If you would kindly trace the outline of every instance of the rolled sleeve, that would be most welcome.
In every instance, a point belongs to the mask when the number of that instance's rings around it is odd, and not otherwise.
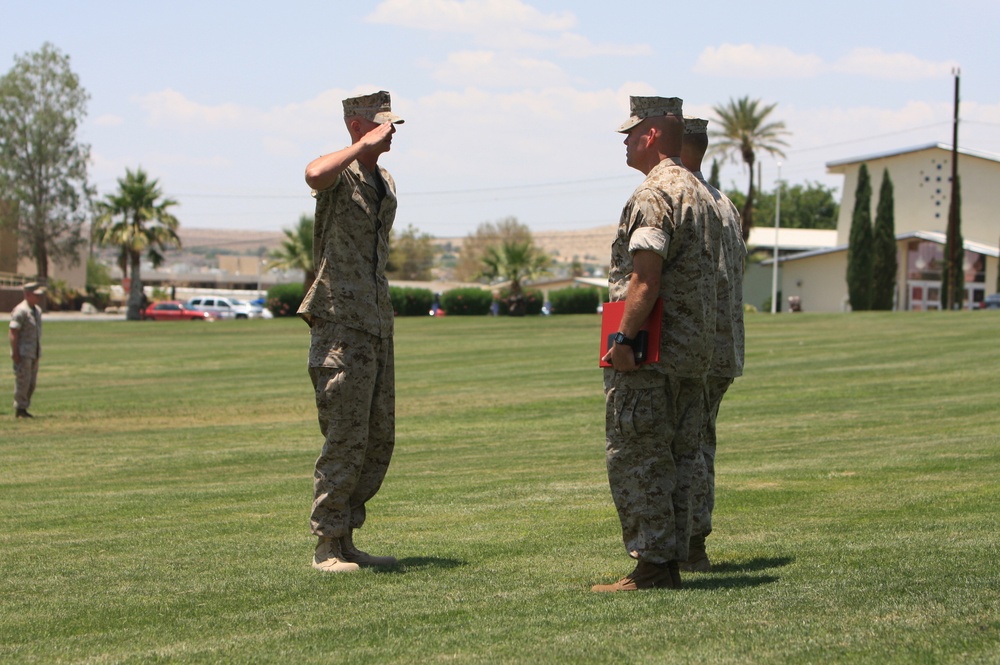
[[[665,259],[666,257],[669,244],[669,236],[662,229],[650,227],[643,227],[635,230],[630,239],[629,246],[629,253],[634,255],[638,251],[652,251]]]

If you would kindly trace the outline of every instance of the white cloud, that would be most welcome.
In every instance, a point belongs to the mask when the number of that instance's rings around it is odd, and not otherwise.
[[[386,24],[422,30],[479,34],[487,32],[515,29],[550,31],[565,31],[575,26],[576,20],[571,11],[546,14],[518,0],[383,0],[367,18],[369,22]]]
[[[530,58],[511,57],[507,54],[490,51],[464,51],[450,54],[446,62],[434,69],[434,78],[440,82],[449,85],[466,85],[473,82],[485,87],[544,87],[564,84],[568,78],[560,67],[551,62]]]
[[[629,94],[653,94],[652,87],[643,83],[629,83],[620,88],[583,91],[563,86],[500,93],[479,88],[469,88],[459,91],[438,91],[412,101],[408,124],[400,130],[397,160],[404,163],[413,157],[407,153],[409,142],[421,151],[420,170],[429,179],[445,182],[452,178],[468,179],[469,157],[474,157],[478,179],[485,183],[500,183],[563,180],[571,173],[575,177],[592,175],[595,157],[601,169],[614,172],[620,164],[618,148],[622,138],[613,131],[629,114]],[[612,157],[601,157],[601,151],[608,151]],[[448,132],[437,131],[441,125],[447,126]]]
[[[302,154],[301,146],[296,142],[285,139],[273,137],[264,137],[261,141],[266,154],[281,157],[300,157]]]
[[[856,48],[833,64],[833,70],[844,73],[893,80],[913,80],[948,76],[957,63],[953,61],[941,62],[930,62],[908,53],[887,53],[875,48]]]
[[[483,42],[498,48],[517,49],[528,49],[542,51],[550,51],[564,57],[579,58],[598,56],[649,56],[654,52],[649,45],[641,43],[631,44],[594,43],[584,36],[574,33],[565,32],[555,36],[548,34],[540,34],[524,30],[522,31],[494,32],[484,36]]]
[[[823,61],[819,56],[808,54],[797,54],[786,47],[746,44],[738,45],[724,44],[718,47],[707,47],[699,56],[694,68],[695,72],[702,75],[748,78],[806,78],[815,76],[822,71]]]
[[[242,128],[250,127],[260,123],[261,113],[252,109],[244,108],[234,104],[225,104],[213,106],[203,105],[188,99],[182,93],[169,89],[141,96],[136,100],[145,111],[151,124],[155,126],[171,124],[179,124],[208,129],[221,127]]]
[[[930,62],[908,53],[887,53],[875,48],[857,48],[832,63],[826,62],[818,55],[797,53],[786,47],[748,44],[724,44],[717,47],[708,47],[702,51],[695,65],[695,72],[702,75],[765,79],[781,79],[810,78],[833,72],[878,79],[897,80],[913,80],[947,76],[956,65],[954,61],[940,62]]]
[[[124,123],[124,119],[122,116],[111,114],[105,114],[100,116],[95,117],[93,121],[96,126],[105,127],[115,127],[120,126]]]
[[[433,32],[471,35],[477,45],[493,49],[551,51],[565,57],[620,56],[649,55],[653,50],[646,44],[627,44],[593,43],[587,38],[570,30],[578,24],[575,15],[567,11],[551,13],[544,13],[520,0],[384,0],[366,19],[371,22]]]
[[[351,96],[370,93],[379,89],[373,85],[362,85],[351,89],[332,89],[324,91],[312,99],[269,109],[261,109],[228,103],[213,105],[203,104],[171,89],[150,93],[135,100],[146,113],[148,123],[155,127],[196,131],[265,131],[272,135],[308,135],[319,129],[328,128],[332,120],[339,123],[342,117],[342,100]]]

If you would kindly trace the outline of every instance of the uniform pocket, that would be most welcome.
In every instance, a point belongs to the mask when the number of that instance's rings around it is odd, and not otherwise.
[[[614,391],[614,403],[616,423],[620,435],[628,439],[656,437],[667,428],[666,420],[667,412],[664,385],[665,377],[656,372],[648,371],[639,371],[620,375]]]

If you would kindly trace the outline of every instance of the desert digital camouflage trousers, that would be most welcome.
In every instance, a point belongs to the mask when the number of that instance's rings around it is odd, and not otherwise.
[[[32,396],[36,387],[39,364],[39,358],[26,358],[22,356],[20,362],[13,364],[15,379],[15,389],[13,405],[15,409],[28,409],[30,405]]]
[[[705,460],[707,491],[698,494],[702,499],[695,511],[692,528],[692,535],[706,537],[712,532],[712,514],[715,502],[715,472],[714,467],[717,445],[716,422],[721,403],[726,392],[735,380],[729,377],[717,377],[709,376],[706,381],[706,402],[705,421],[701,445],[702,455]]]
[[[311,331],[309,371],[314,388],[320,428],[325,440],[314,471],[314,499],[310,521],[312,532],[318,536],[343,537],[363,525],[366,515],[366,504],[378,491],[384,479],[394,447],[395,395],[393,339],[375,336],[353,329],[317,320]]]
[[[679,378],[648,369],[623,373],[605,369],[606,418],[606,458],[610,487],[621,523],[626,550],[634,558],[653,563],[687,560],[694,511],[704,500],[702,495],[707,489],[705,466],[700,447],[705,405],[705,384],[703,379]]]

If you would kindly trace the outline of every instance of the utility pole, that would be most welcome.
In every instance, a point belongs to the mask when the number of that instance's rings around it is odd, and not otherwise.
[[[960,225],[958,204],[959,200],[958,177],[958,138],[960,69],[955,67],[952,71],[954,78],[953,137],[951,166],[952,165],[950,200],[946,246],[947,248],[946,267],[947,291],[945,295],[945,306],[947,310],[956,310],[961,309],[962,305],[963,286],[959,278],[961,268],[964,258],[964,252],[960,244]]]
[[[778,298],[779,290],[778,286],[779,274],[779,244],[780,216],[781,186],[781,162],[777,162],[777,171],[778,175],[777,180],[776,208],[774,232],[774,245],[772,275],[772,290],[771,313],[774,314],[778,312]]]

